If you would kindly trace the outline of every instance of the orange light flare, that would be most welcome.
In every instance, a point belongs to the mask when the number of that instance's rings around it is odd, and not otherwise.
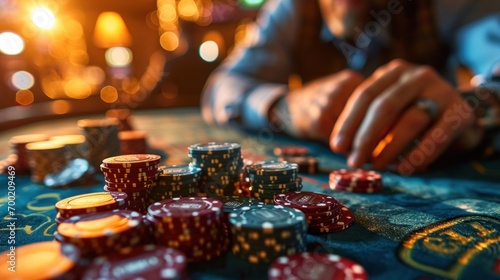
[[[394,136],[392,133],[388,133],[385,138],[380,141],[372,152],[372,158],[376,158],[390,142],[392,142]]]

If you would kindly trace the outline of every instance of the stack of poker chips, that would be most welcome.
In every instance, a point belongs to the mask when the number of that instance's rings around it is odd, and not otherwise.
[[[110,279],[112,275],[114,279],[160,279],[181,280],[188,279],[186,270],[187,262],[183,253],[175,249],[151,244],[146,245],[124,248],[114,253],[103,256],[93,259],[92,263],[87,267],[82,279],[84,280],[103,279]]]
[[[86,139],[86,145],[88,149],[87,159],[91,165],[97,171],[103,159],[114,156],[120,155],[120,142],[118,137],[119,127],[119,123],[117,119],[82,119],[77,122],[78,127],[80,127]]]
[[[82,158],[76,158],[69,161],[67,165],[60,171],[47,174],[44,179],[44,185],[51,188],[66,187],[73,185],[84,185],[92,181],[92,176],[94,173],[93,169],[88,162],[88,161]]]
[[[301,146],[281,146],[273,148],[273,153],[277,156],[279,161],[284,161],[297,164],[299,173],[314,174],[318,173],[319,169],[319,164],[317,159],[313,156],[309,155],[309,149],[305,147]]]
[[[222,202],[213,198],[201,197],[187,197],[183,198],[176,198],[164,200],[155,203],[149,206],[147,217],[152,223],[153,230],[157,244],[177,249],[183,252],[186,256],[188,262],[197,262],[208,261],[218,257],[225,253],[227,249],[227,239],[224,232],[222,213]]]
[[[74,216],[78,216],[83,214],[103,212],[122,209],[126,206],[127,194],[122,192],[94,192],[70,197],[59,201],[54,205],[57,210],[56,221],[59,224]]]
[[[375,171],[365,170],[360,169],[352,170],[341,169],[330,172],[329,179],[329,183],[330,189],[335,190],[351,192],[362,193],[374,193],[379,192],[383,189],[382,178],[381,174]]]
[[[251,183],[251,187],[250,196],[261,200],[266,203],[274,203],[274,196],[278,194],[293,191],[300,191],[302,188],[302,179],[298,175],[298,165],[291,163],[276,161],[262,161],[245,167]]]
[[[306,251],[306,239],[307,227],[306,218],[303,212],[292,208],[275,205],[255,205],[247,207],[241,207],[236,211],[229,215],[229,220],[231,224],[231,230],[233,237],[232,252],[237,256],[252,263],[270,263],[279,257]]]
[[[224,228],[229,241],[232,242],[231,228],[229,220],[229,215],[237,211],[241,207],[247,207],[255,205],[263,205],[264,203],[257,199],[249,197],[237,196],[225,196],[216,198],[223,203],[223,214]]]
[[[63,244],[53,241],[43,241],[15,247],[15,253],[17,257],[13,260],[13,256],[5,252],[0,255],[0,261],[2,269],[0,271],[0,279],[59,279],[72,280],[81,279],[83,269],[84,269],[80,251],[78,247],[71,244]],[[6,265],[3,264],[15,263],[15,266],[10,266],[8,270]],[[13,267],[15,271],[11,270]]]
[[[105,185],[104,190],[113,192],[118,191],[127,193],[128,196],[126,209],[142,213],[146,213],[148,205],[148,193],[154,186],[158,177],[158,169],[161,158],[159,155],[149,154],[134,154],[132,155],[124,155],[112,157],[104,159],[100,167],[105,179]]]
[[[325,233],[342,231],[350,227],[353,222],[353,215],[351,211],[334,198],[325,194],[310,192],[289,192],[282,194],[278,194],[274,199],[276,205],[279,205],[294,208],[303,212],[307,219],[309,233]]]
[[[270,266],[268,270],[268,279],[273,280],[292,279],[299,280],[322,279],[347,279],[368,280],[368,273],[361,265],[349,259],[339,255],[319,253],[310,253],[306,252],[278,258]]]
[[[106,118],[111,119],[115,119],[118,121],[119,125],[119,131],[129,131],[134,130],[132,125],[131,124],[131,110],[129,109],[121,108],[119,109],[110,109],[106,111]]]
[[[186,165],[172,165],[170,166],[161,166],[159,169],[159,175],[156,184],[150,190],[148,196],[150,204],[163,200],[175,197],[186,197],[197,196],[198,192],[199,183],[201,176],[202,168]]]
[[[49,140],[53,141],[57,141],[65,144],[68,150],[68,155],[70,159],[81,158],[87,159],[88,149],[86,145],[86,140],[85,136],[77,134],[72,134],[70,135],[62,135],[52,136]]]
[[[69,162],[68,151],[65,145],[57,141],[42,141],[29,143],[26,146],[29,158],[29,163],[31,170],[31,181],[36,182],[43,183],[46,176],[52,173],[61,171]]]
[[[119,250],[122,248],[151,243],[151,238],[150,229],[144,220],[143,215],[135,211],[123,210],[114,210],[109,211],[78,215],[66,219],[58,225],[54,235],[55,240],[64,243],[68,243],[77,246],[85,257],[94,257],[98,255],[105,255]]]
[[[240,172],[243,165],[243,161],[241,155],[241,146],[236,143],[226,143],[211,142],[207,143],[190,145],[188,149],[191,160],[190,166],[202,168],[202,174],[200,182],[200,192],[210,197],[221,196],[230,196],[235,194],[239,188],[240,184]]]
[[[15,168],[16,174],[23,175],[30,174],[31,170],[30,169],[29,158],[26,146],[29,143],[49,140],[49,136],[44,134],[29,134],[27,135],[21,135],[15,136],[10,138],[9,143],[11,150],[11,154],[2,163],[3,167],[12,166]]]
[[[120,150],[122,155],[131,154],[143,154],[147,153],[147,149],[146,132],[142,131],[121,131],[118,135],[120,142]]]

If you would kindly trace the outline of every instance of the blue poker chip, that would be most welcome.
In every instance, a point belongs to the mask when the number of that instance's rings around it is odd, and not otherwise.
[[[44,179],[44,184],[48,187],[54,188],[55,187],[62,187],[70,185],[76,182],[85,177],[86,174],[91,170],[91,166],[87,160],[81,158],[77,158],[70,161],[67,166],[66,166],[61,170],[57,172],[46,175]]]
[[[260,229],[267,230],[278,229],[295,227],[306,224],[306,217],[302,211],[288,207],[284,207],[279,205],[255,205],[251,206],[244,206],[229,215],[229,220],[231,224],[237,228]]]
[[[246,170],[250,175],[265,176],[295,176],[298,172],[298,165],[294,163],[290,163],[286,162],[270,160],[271,161],[261,161],[247,167]]]
[[[201,168],[195,166],[185,165],[171,165],[169,166],[160,166],[159,168],[160,172],[159,176],[164,178],[167,177],[172,177],[173,180],[177,180],[193,178],[199,178],[201,174],[202,170]]]

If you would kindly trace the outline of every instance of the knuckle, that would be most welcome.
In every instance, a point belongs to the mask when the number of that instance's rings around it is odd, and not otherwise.
[[[417,79],[427,79],[432,78],[436,76],[436,72],[435,71],[432,67],[428,66],[419,66],[415,71],[415,75]]]
[[[394,59],[387,64],[388,68],[393,69],[395,69],[408,68],[410,64],[406,61],[402,59],[398,58],[396,59]]]
[[[353,70],[349,69],[344,69],[346,70],[342,70],[340,74],[344,77],[349,80],[357,80],[361,81],[363,78],[361,74]]]
[[[392,112],[397,109],[397,105],[395,101],[391,99],[387,98],[379,98],[375,100],[374,100],[372,104],[372,107],[375,112],[384,112],[382,113]]]

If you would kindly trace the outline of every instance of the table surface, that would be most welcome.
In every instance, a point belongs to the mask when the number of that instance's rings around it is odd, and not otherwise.
[[[343,203],[353,211],[355,221],[352,227],[342,232],[307,236],[308,251],[337,254],[351,259],[359,263],[368,271],[370,279],[408,279],[475,278],[479,279],[500,278],[500,160],[472,161],[437,167],[425,174],[403,176],[389,172],[383,172],[384,191],[376,194],[358,194],[335,191],[328,189],[328,172],[334,169],[345,168],[345,157],[331,153],[325,145],[288,138],[267,130],[256,133],[250,133],[233,128],[208,126],[203,122],[197,109],[167,109],[133,112],[131,122],[136,130],[145,130],[148,134],[148,143],[152,152],[162,155],[162,164],[180,164],[188,162],[187,148],[190,144],[212,141],[236,142],[242,144],[243,156],[255,159],[273,159],[272,149],[276,146],[287,145],[306,145],[318,159],[322,173],[313,175],[303,174],[304,190],[329,194]],[[17,219],[16,246],[40,241],[53,240],[52,234],[56,228],[54,204],[60,199],[82,193],[102,191],[104,179],[98,173],[96,185],[58,189],[50,189],[42,185],[31,182],[28,176],[16,176],[16,199],[15,210]],[[225,257],[206,263],[190,265],[189,270],[191,279],[265,279],[268,265],[251,265],[229,253]],[[0,136],[0,155],[3,159],[9,152],[7,142],[11,136],[23,134],[44,133],[55,135],[80,133],[75,121],[82,118],[69,118],[61,120],[39,123],[3,132]],[[0,198],[0,252],[8,249],[7,239],[9,219],[7,211],[7,187],[2,187]],[[0,175],[0,186],[7,186],[7,176]],[[104,116],[87,116],[93,118]]]

